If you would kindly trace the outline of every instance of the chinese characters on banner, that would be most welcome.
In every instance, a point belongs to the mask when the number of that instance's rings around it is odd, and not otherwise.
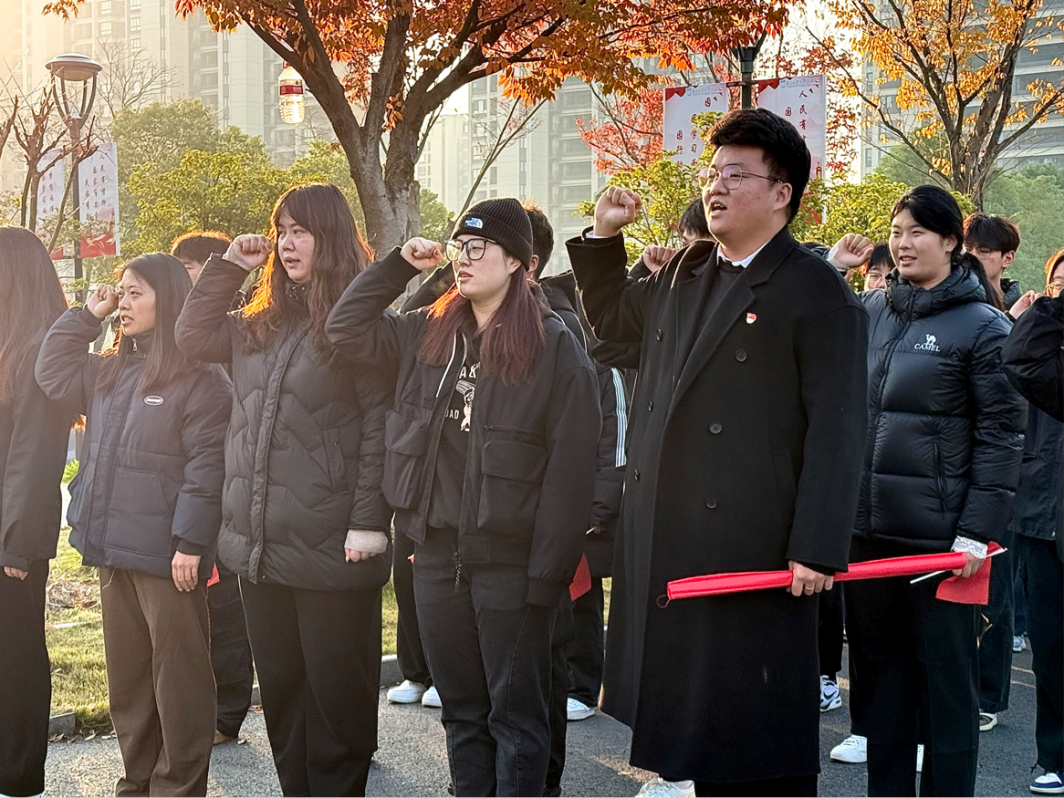
[[[811,178],[822,178],[826,156],[826,82],[824,74],[758,81],[757,106],[774,112],[793,124],[805,140],[811,154]],[[729,96],[726,84],[707,84],[694,87],[665,88],[664,93],[663,136],[663,149],[678,151],[674,159],[689,165],[695,162],[704,149],[703,141],[694,128],[693,119],[696,115],[709,111],[728,112]]]
[[[823,178],[826,155],[826,82],[824,74],[758,81],[757,105],[781,116],[796,127],[808,146],[811,156],[810,179]]]
[[[696,116],[708,112],[726,113],[728,109],[728,90],[726,84],[707,84],[693,87],[669,87],[664,90],[663,125],[663,149],[677,152],[675,159],[687,165],[693,164],[704,150],[704,143],[695,128],[693,120]]]
[[[81,254],[83,258],[116,255],[120,254],[118,218],[118,180],[116,143],[110,142],[100,144],[94,154],[82,162],[79,167],[81,214],[82,223],[87,226],[81,242]]]
[[[54,160],[51,166],[42,176],[38,185],[37,204],[37,218],[39,222],[47,221],[56,215],[60,208],[65,187],[65,163],[55,150],[50,150],[40,159],[38,169],[44,168]]]

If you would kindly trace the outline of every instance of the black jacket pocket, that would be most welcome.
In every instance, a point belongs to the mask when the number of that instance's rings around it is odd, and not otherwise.
[[[389,411],[386,416],[385,435],[386,450],[383,483],[383,493],[392,509],[414,510],[419,506],[421,495],[421,485],[429,434],[428,425],[424,422],[405,417],[393,411]]]
[[[531,539],[547,458],[547,452],[539,446],[515,441],[490,441],[483,446],[481,470],[483,476],[478,515],[478,528],[481,533],[509,537]]]

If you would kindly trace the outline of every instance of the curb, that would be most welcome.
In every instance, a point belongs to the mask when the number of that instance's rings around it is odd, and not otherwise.
[[[50,716],[48,731],[49,737],[62,736],[73,736],[76,732],[76,717],[73,711]],[[402,679],[397,660],[397,654],[382,655],[380,675],[380,685],[381,689],[401,683]],[[256,706],[261,705],[259,686],[256,682],[252,690],[251,705]]]

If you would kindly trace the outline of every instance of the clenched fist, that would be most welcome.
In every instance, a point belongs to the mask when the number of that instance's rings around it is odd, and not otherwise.
[[[116,310],[119,304],[119,294],[113,286],[104,284],[99,286],[92,296],[87,299],[86,308],[92,313],[94,317],[101,321]]]
[[[444,258],[442,250],[438,243],[425,238],[415,237],[406,242],[401,251],[402,257],[411,265],[421,271],[432,269]]]
[[[638,194],[631,190],[613,186],[607,188],[600,198],[596,206],[594,221],[594,235],[602,237],[611,237],[620,233],[624,226],[634,221],[642,206],[642,200]]]
[[[243,234],[236,237],[231,243],[225,255],[226,260],[239,266],[250,273],[265,265],[273,249],[273,243],[268,237],[254,234]]]
[[[644,251],[641,258],[644,264],[652,273],[656,273],[670,261],[676,254],[676,250],[668,247],[656,245],[649,245]]]

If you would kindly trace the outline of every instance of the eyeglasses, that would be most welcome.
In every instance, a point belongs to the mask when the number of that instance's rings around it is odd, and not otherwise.
[[[487,239],[481,238],[470,238],[465,241],[451,240],[446,243],[445,254],[450,261],[458,261],[464,251],[470,261],[477,261],[483,258],[488,244],[495,243]]]
[[[1064,280],[1056,279],[1046,285],[1046,295],[1052,298],[1059,296],[1064,292]]]
[[[754,177],[767,180],[773,183],[784,183],[785,181],[776,178],[743,171],[741,167],[736,165],[729,165],[718,171],[713,167],[703,169],[699,175],[702,182],[703,188],[710,188],[718,179],[722,179],[725,186],[728,190],[737,190],[745,177]]]

